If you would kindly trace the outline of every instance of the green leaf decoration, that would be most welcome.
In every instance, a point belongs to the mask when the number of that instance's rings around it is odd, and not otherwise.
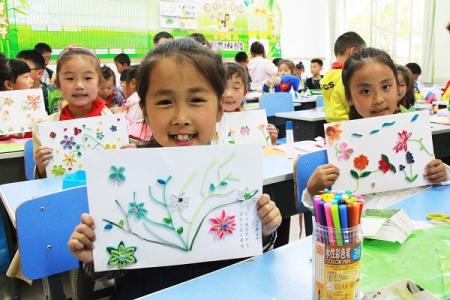
[[[210,192],[214,192],[216,189],[215,185],[212,183],[209,185],[209,188]]]
[[[170,217],[166,217],[163,219],[164,223],[168,224],[172,224],[172,219]]]
[[[138,248],[134,246],[128,247],[126,247],[122,240],[117,247],[118,248],[110,247],[112,246],[106,248],[106,250],[109,254],[110,256],[108,262],[108,266],[113,266],[117,265],[117,266],[120,270],[125,268],[125,266],[129,264],[133,264],[137,262],[135,255],[134,255],[137,249]]]
[[[396,168],[393,164],[389,163],[389,167],[390,166],[392,171],[394,172],[392,173],[396,173]]]
[[[367,171],[363,172],[360,176],[360,178],[368,177],[371,173],[370,171]]]
[[[180,227],[176,230],[179,235],[181,235],[183,232],[183,227],[182,226]]]
[[[395,121],[391,121],[393,122],[386,122],[382,124],[382,127],[386,127],[393,126],[395,123]]]
[[[124,226],[124,221],[122,218],[118,223],[119,226],[122,227]]]
[[[386,161],[388,163],[389,163],[389,159],[386,155],[382,154],[381,155],[382,159]]]
[[[359,179],[359,176],[357,172],[353,170],[350,171],[352,177],[356,179]]]
[[[377,129],[374,129],[376,130],[372,130],[370,133],[371,135],[379,132],[381,130]]]
[[[416,114],[412,117],[411,122],[412,122],[416,121],[419,115],[420,114]]]
[[[363,136],[363,135],[358,133],[354,133],[353,132],[352,137],[356,137],[359,138]]]
[[[167,179],[166,182],[167,183],[169,183],[172,178],[171,174]]]
[[[412,177],[406,177],[406,178],[409,182],[413,182],[417,179],[418,175],[417,173],[416,175],[415,175]]]

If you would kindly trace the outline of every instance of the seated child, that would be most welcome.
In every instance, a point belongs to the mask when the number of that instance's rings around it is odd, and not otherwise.
[[[349,57],[343,66],[342,77],[346,98],[350,105],[355,107],[356,110],[362,118],[367,118],[394,114],[398,112],[399,92],[397,84],[397,68],[393,61],[385,51],[373,48],[368,48],[360,50]],[[317,168],[311,176],[303,193],[302,200],[305,206],[312,207],[312,197],[322,190],[333,185],[340,175],[337,167],[331,164],[325,164]],[[405,198],[421,189],[422,188],[415,188],[383,192],[366,195],[365,199],[367,208],[385,208]],[[423,176],[432,184],[438,184],[448,180],[449,176],[449,172],[448,167],[440,159],[433,159],[426,165]],[[381,94],[384,96],[375,98],[375,96]]]
[[[308,89],[321,89],[320,81],[323,77],[324,76],[320,74],[323,66],[323,61],[320,59],[316,58],[311,60],[310,65],[310,69],[312,76],[312,77],[306,79],[305,86]]]
[[[413,107],[415,102],[414,87],[414,83],[412,78],[412,74],[410,70],[404,66],[400,65],[397,65],[397,72],[399,88],[399,92],[400,98],[399,103],[399,107],[401,111],[406,111]]]
[[[101,68],[102,80],[103,78],[100,88],[99,92],[99,96],[105,101],[105,105],[109,108],[122,106],[125,100],[123,96],[120,92],[116,90],[116,80],[115,75],[112,69],[105,65]]]
[[[263,87],[263,92],[269,92],[272,88],[276,92],[290,92],[291,88],[296,94],[299,88],[300,81],[298,77],[293,75],[294,69],[294,65],[292,61],[288,60],[280,60],[278,66],[278,77],[274,77],[270,79],[266,80],[266,81]]]
[[[420,100],[424,98],[424,96],[422,92],[422,88],[420,83],[418,80],[422,72],[421,67],[416,63],[412,62],[405,65],[405,67],[406,67],[411,71],[414,84],[415,99],[418,100]]]
[[[242,103],[244,98],[247,93],[247,86],[248,86],[246,73],[244,69],[239,65],[235,63],[225,63],[225,70],[227,81],[225,91],[221,100],[221,103],[225,112],[234,112],[243,111]],[[275,145],[277,141],[278,135],[278,129],[272,124],[267,124],[267,130],[270,135],[272,144]]]

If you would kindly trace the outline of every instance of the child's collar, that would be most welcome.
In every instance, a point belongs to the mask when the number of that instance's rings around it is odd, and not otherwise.
[[[342,69],[344,65],[344,64],[338,61],[335,62],[331,65],[332,69]]]

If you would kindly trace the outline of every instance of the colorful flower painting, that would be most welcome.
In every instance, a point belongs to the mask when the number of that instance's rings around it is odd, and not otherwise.
[[[329,126],[326,127],[325,132],[327,140],[327,142],[331,145],[335,142],[333,141],[339,140],[342,132],[340,123],[336,123],[336,124]]]
[[[219,217],[211,218],[209,218],[209,219],[211,226],[209,231],[215,233],[216,235],[219,239],[223,239],[226,235],[232,235],[236,228],[235,217],[234,215],[227,215],[224,209],[222,211]]]
[[[117,266],[120,270],[124,269],[126,265],[131,264],[133,264],[137,262],[135,255],[134,255],[137,249],[138,248],[133,246],[129,247],[126,247],[124,243],[124,242],[121,241],[118,246],[117,248],[111,247],[107,247],[107,251],[110,256],[108,263],[109,266]]]

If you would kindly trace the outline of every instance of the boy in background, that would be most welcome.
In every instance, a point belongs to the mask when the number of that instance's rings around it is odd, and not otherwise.
[[[422,72],[421,68],[417,63],[411,62],[405,65],[411,72],[414,83],[414,87],[415,99],[418,100],[425,98],[421,91],[420,86],[420,82],[419,84],[418,80]]]
[[[154,47],[158,46],[158,45],[163,43],[174,39],[173,35],[167,32],[163,31],[158,33],[153,37],[153,43]]]
[[[366,43],[361,36],[354,32],[346,32],[337,38],[334,45],[334,52],[337,60],[332,65],[332,69],[326,73],[320,82],[322,89],[322,93],[324,100],[324,104],[326,120],[327,122],[331,122],[347,120],[349,119],[349,111],[350,109],[345,96],[344,86],[342,82],[342,69],[345,62],[352,54],[365,47]]]
[[[248,71],[248,67],[249,59],[247,53],[243,51],[239,51],[235,56],[235,62],[241,66],[245,71],[247,75],[247,84],[249,85],[251,82],[251,78]],[[249,86],[247,86],[247,90],[249,90]]]
[[[119,74],[123,74],[122,73],[125,69],[131,65],[131,61],[128,55],[124,53],[121,53],[114,57],[114,63],[116,67]]]
[[[41,82],[43,82],[48,85],[51,84],[51,83],[52,76],[54,71],[47,67],[51,59],[52,51],[51,47],[48,44],[44,43],[38,43],[34,46],[34,50],[36,51],[43,56],[45,63],[45,67],[43,75],[41,78]]]
[[[305,84],[307,89],[321,89],[320,82],[323,77],[324,76],[320,74],[322,70],[323,65],[323,61],[319,58],[315,58],[310,61],[310,71],[312,75],[312,77],[306,79],[306,80]]]

